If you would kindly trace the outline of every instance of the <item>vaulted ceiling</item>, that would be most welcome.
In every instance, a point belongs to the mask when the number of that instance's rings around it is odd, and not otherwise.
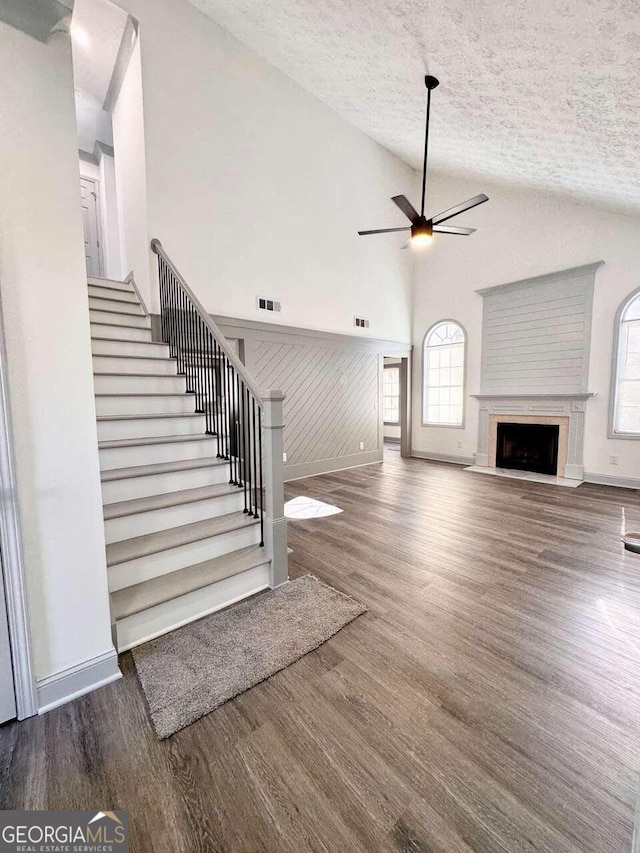
[[[433,166],[449,171],[469,171],[526,186],[550,190],[628,213],[640,213],[640,1],[632,0],[432,0],[190,0],[223,27],[392,152],[419,169],[423,147],[424,97],[423,78],[426,70],[442,80],[433,100]]]

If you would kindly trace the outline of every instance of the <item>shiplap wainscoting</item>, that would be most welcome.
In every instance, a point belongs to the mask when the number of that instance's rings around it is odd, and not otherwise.
[[[348,335],[341,335],[253,321],[214,317],[227,339],[237,339],[245,364],[261,387],[277,387],[286,394],[284,405],[284,440],[286,455],[285,476],[288,480],[379,461],[383,458],[382,392],[382,374],[385,355],[408,356],[411,349],[409,344]]]

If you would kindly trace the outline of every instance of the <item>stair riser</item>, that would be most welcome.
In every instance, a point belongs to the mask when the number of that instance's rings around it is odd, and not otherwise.
[[[176,491],[226,483],[229,481],[229,465],[225,464],[161,474],[138,477],[133,477],[102,483],[103,504],[112,503]]]
[[[139,305],[139,300],[133,289],[129,288],[125,289],[115,289],[111,287],[107,287],[89,284],[88,289],[89,297],[108,299],[125,303]]]
[[[170,376],[175,376],[177,372],[176,363],[173,359],[129,357],[121,358],[110,355],[94,355],[92,359],[94,371],[123,374],[158,374]]]
[[[151,328],[130,328],[123,326],[114,326],[91,321],[91,334],[98,337],[104,337],[116,340],[124,340],[151,341]]]
[[[175,548],[112,566],[108,568],[109,591],[126,588],[161,575],[184,568],[259,543],[260,539],[260,525],[255,524]]]
[[[244,506],[243,490],[238,489],[237,493],[176,506],[164,508],[115,519],[105,519],[105,535],[107,544],[118,542],[146,534],[157,532],[190,523],[242,510]]]
[[[191,592],[123,619],[116,622],[116,640],[118,652],[122,652],[183,625],[224,608],[236,602],[267,588],[269,584],[269,568],[267,563],[237,575]]]
[[[98,298],[91,296],[89,298],[89,305],[90,309],[119,313],[140,315],[144,317],[144,311],[138,302],[133,303],[123,301],[117,298],[111,299]]]
[[[184,377],[172,376],[116,376],[94,375],[94,390],[96,394],[118,394],[137,393],[141,394],[156,393],[172,394],[176,393],[181,394],[186,392],[186,383]]]
[[[160,396],[129,395],[125,396],[96,397],[96,415],[108,415],[163,414],[186,414],[195,412],[195,396],[191,394],[175,396],[164,395]]]
[[[161,343],[149,343],[145,341],[108,340],[94,339],[92,341],[92,353],[95,355],[121,355],[132,357],[140,356],[145,357],[154,357],[160,359],[165,359],[169,358],[169,347]]]
[[[176,415],[175,417],[142,419],[103,421],[98,421],[98,441],[104,441],[126,439],[148,438],[163,436],[190,435],[204,434],[206,428],[204,416],[193,417]]]
[[[120,325],[141,328],[150,329],[150,317],[143,315],[122,314],[118,312],[102,310],[96,310],[90,307],[90,321],[93,323],[102,323]]]
[[[217,443],[214,439],[202,441],[164,444],[111,448],[104,448],[99,450],[100,464],[101,470],[108,470],[119,468],[185,460],[195,458],[211,457],[217,454]]]

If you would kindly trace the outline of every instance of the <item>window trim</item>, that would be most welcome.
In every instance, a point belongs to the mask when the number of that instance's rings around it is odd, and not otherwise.
[[[451,318],[443,318],[433,323],[427,330],[423,338],[421,354],[421,426],[429,428],[458,429],[466,429],[467,402],[467,363],[468,335],[465,326],[458,320]],[[425,395],[426,389],[425,372],[426,350],[427,340],[432,331],[438,326],[444,323],[450,323],[459,327],[463,333],[464,339],[463,351],[462,412],[462,420],[460,424],[440,423],[425,422]]]
[[[401,422],[400,418],[401,412],[401,386],[402,382],[401,369],[401,363],[396,364],[383,364],[383,370],[392,369],[397,369],[398,371],[399,386],[398,391],[398,405],[399,417],[397,421],[387,421],[383,419],[383,426],[400,426]],[[384,410],[384,382],[383,380],[382,400],[383,412]],[[384,373],[383,378],[384,380]]]
[[[619,351],[622,319],[626,311],[633,301],[640,296],[640,286],[627,296],[619,306],[615,316],[613,342],[613,350],[609,399],[609,421],[608,438],[622,440],[640,440],[640,432],[634,433],[623,433],[615,431],[615,420],[618,397]]]

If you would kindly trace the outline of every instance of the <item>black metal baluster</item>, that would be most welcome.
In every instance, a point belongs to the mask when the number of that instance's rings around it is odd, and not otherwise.
[[[212,408],[212,393],[211,382],[212,368],[204,376],[205,409],[207,416],[207,431],[211,434],[216,435],[215,412]],[[202,343],[204,353],[203,356],[207,364],[211,365],[213,361],[211,338],[209,331],[203,322],[202,327],[203,342]]]
[[[261,538],[260,545],[264,547],[264,518],[263,495],[263,472],[262,447],[261,408],[258,406],[258,423],[259,463],[259,504],[260,508],[259,512],[260,518],[260,524]]]
[[[246,440],[245,445],[245,490],[244,495],[245,505],[244,512],[251,515],[251,440],[249,410],[249,393],[248,388],[244,385],[243,394],[243,401],[244,419]]]
[[[256,402],[255,397],[252,396],[252,415],[253,437],[253,444],[252,448],[253,458],[254,483],[253,485],[254,489],[253,500],[253,514],[254,518],[258,518],[257,507],[257,496],[256,492],[257,488],[257,475],[256,454],[257,450],[256,429]]]
[[[178,373],[181,375],[186,376],[184,365],[182,345],[183,339],[183,312],[182,308],[183,302],[183,295],[182,290],[178,288],[177,291],[177,318],[178,324],[176,346],[178,365]],[[187,392],[189,390],[188,383],[188,379],[186,385]]]
[[[211,406],[213,406],[214,432],[217,436],[217,458],[222,457],[221,448],[221,443],[222,439],[220,433],[219,403],[220,390],[219,379],[219,364],[218,347],[217,342],[209,332],[209,341],[213,354],[213,368],[210,379],[211,397]]]
[[[238,465],[238,473],[237,484],[239,488],[242,487],[244,477],[243,460],[242,433],[241,427],[242,423],[241,398],[241,386],[239,374],[236,372],[235,392],[236,396],[236,446]]]
[[[237,416],[236,393],[235,368],[230,363],[230,380],[231,402],[231,453],[234,463],[234,474],[233,481],[234,485],[238,485],[238,451],[236,429]]]
[[[240,380],[239,387],[241,396],[240,407],[240,430],[242,438],[242,482],[244,506],[244,513],[247,513],[247,452],[246,429],[246,413],[245,409],[246,395],[246,388],[243,380]]]
[[[231,370],[227,359],[225,356],[225,370],[227,385],[227,409],[228,431],[228,438],[227,442],[228,456],[230,464],[230,484],[234,484],[235,480],[234,475],[234,464],[233,451],[234,451],[232,439],[233,434],[232,430],[234,414],[233,412],[232,389],[232,381]]]
[[[172,350],[172,355],[176,360],[176,365],[179,373],[178,348],[178,288],[177,283],[173,275],[171,275],[172,301],[172,338],[171,342]]]
[[[224,458],[229,460],[229,412],[228,389],[228,379],[226,361],[226,356],[223,354],[221,358],[221,375],[224,392],[223,401],[224,407],[222,413],[223,423],[225,431],[224,442]]]
[[[167,341],[166,326],[166,286],[164,270],[164,266],[161,262],[160,257],[158,266],[160,299],[162,340],[165,342]]]

